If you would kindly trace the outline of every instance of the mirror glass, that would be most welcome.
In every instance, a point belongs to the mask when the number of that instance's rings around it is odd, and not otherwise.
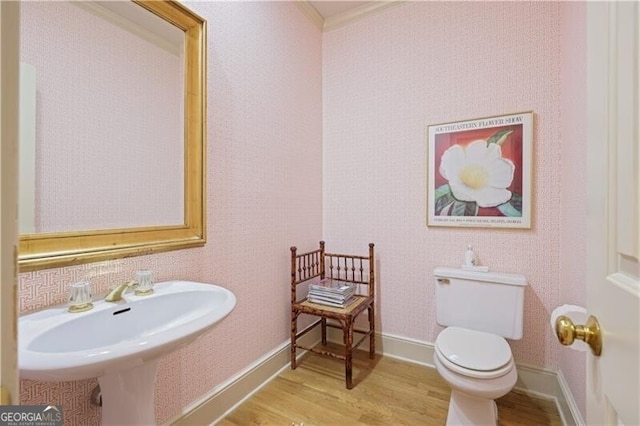
[[[19,223],[21,234],[95,230],[184,224],[184,31],[132,2],[24,2],[21,6],[21,56],[22,106],[21,171],[31,174],[20,179],[20,211],[24,214]]]
[[[25,2],[21,3],[20,44],[20,154],[19,225],[21,237],[19,263],[22,271],[170,250],[204,244],[204,200],[205,21],[177,1],[95,1]]]

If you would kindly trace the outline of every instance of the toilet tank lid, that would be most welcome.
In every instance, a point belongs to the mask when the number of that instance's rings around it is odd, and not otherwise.
[[[436,267],[434,270],[435,277],[440,278],[453,278],[477,281],[492,282],[520,286],[526,286],[527,284],[526,278],[520,274],[514,274],[494,272],[486,272],[466,270],[457,268],[441,267]]]

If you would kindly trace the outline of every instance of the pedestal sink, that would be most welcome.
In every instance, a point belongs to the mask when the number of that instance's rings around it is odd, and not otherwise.
[[[19,369],[22,378],[44,381],[60,381],[79,380],[97,377],[101,388],[103,404],[102,411],[102,425],[154,425],[154,385],[159,357],[193,341],[229,314],[235,306],[236,298],[232,292],[216,285],[187,281],[168,281],[155,284],[153,294],[146,296],[125,295],[123,303],[96,302],[92,310],[80,313],[68,313],[66,307],[55,307],[20,317],[18,323]]]

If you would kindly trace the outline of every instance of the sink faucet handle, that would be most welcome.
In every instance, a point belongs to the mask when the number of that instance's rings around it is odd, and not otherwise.
[[[91,284],[87,281],[82,281],[80,282],[74,283],[70,286],[69,299],[69,306],[68,311],[72,313],[84,312],[93,308],[92,299],[92,293]]]
[[[148,295],[153,293],[153,279],[151,270],[147,269],[137,271],[137,281],[139,285],[136,289],[134,294],[138,296]]]

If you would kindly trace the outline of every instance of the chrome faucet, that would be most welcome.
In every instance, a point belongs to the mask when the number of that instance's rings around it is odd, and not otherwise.
[[[116,302],[124,300],[122,296],[127,289],[135,287],[138,283],[134,280],[132,280],[119,285],[110,290],[110,292],[105,296],[104,300],[108,302]]]

